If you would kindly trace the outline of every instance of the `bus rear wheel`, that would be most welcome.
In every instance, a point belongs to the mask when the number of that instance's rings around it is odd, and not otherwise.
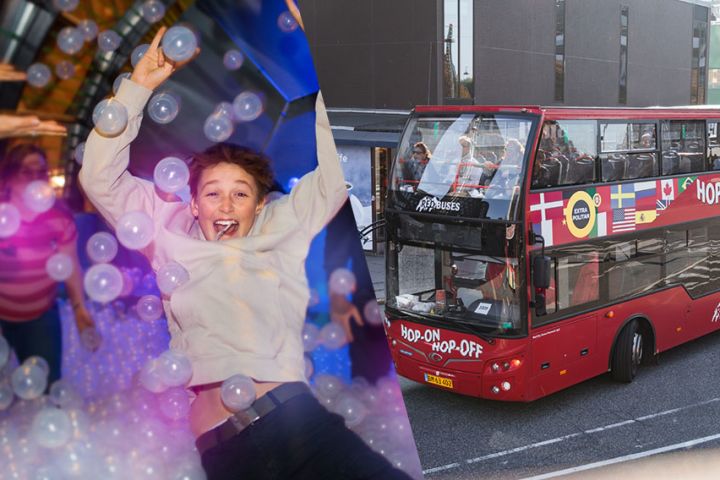
[[[624,327],[617,339],[612,359],[611,372],[612,376],[615,380],[628,383],[633,380],[643,359],[643,349],[644,339],[637,320],[633,320]]]

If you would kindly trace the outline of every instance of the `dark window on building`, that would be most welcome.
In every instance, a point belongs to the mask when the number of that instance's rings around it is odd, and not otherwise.
[[[707,40],[708,8],[700,6],[694,6],[693,23],[692,52],[691,75],[691,93],[690,100],[692,104],[705,104],[705,82],[707,63]]]
[[[619,104],[627,104],[627,91],[628,51],[629,7],[625,6],[621,6],[620,25],[620,50],[619,73]]]
[[[717,121],[709,121],[707,124],[707,152],[709,165],[712,170],[720,170],[720,142],[719,133],[720,135],[719,124]]]
[[[662,175],[670,175],[704,171],[708,169],[708,163],[705,156],[705,143],[704,122],[697,120],[691,121],[665,121],[661,122],[662,134]]]
[[[473,0],[444,0],[443,12],[444,34],[445,47],[443,53],[443,94],[446,99],[462,98],[471,100],[473,96],[474,77],[473,54],[473,44],[474,40],[473,27],[474,12],[473,11]]]
[[[555,5],[556,20],[555,43],[555,102],[564,102],[564,87],[565,65],[565,0],[556,0]]]

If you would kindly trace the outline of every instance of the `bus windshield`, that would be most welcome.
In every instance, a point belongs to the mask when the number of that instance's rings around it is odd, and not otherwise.
[[[521,277],[518,272],[518,258],[485,255],[455,251],[450,247],[423,247],[399,243],[396,280],[389,283],[387,306],[392,308],[460,328],[464,326],[478,333],[497,335],[517,335],[525,330],[520,305]]]
[[[391,177],[390,194],[390,208],[477,218],[514,220],[523,169],[526,161],[534,118],[529,115],[461,113],[454,116],[422,116],[411,119],[402,138]]]

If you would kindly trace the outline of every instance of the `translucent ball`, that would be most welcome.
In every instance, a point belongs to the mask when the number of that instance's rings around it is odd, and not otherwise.
[[[42,396],[44,391],[47,386],[47,375],[43,372],[42,368],[36,365],[21,365],[13,371],[11,378],[11,382],[14,393],[19,397],[25,400],[31,400]]]
[[[342,381],[338,377],[328,374],[317,374],[315,380],[315,387],[317,391],[322,397],[331,398],[337,397],[344,388]]]
[[[291,177],[288,181],[287,187],[288,191],[292,190],[299,181],[299,178],[295,177]]]
[[[335,350],[340,348],[346,344],[348,340],[344,330],[342,326],[334,322],[330,322],[323,327],[320,332],[320,337],[322,345],[331,350]]]
[[[164,4],[157,0],[147,0],[142,4],[141,9],[141,13],[145,21],[149,23],[155,23],[159,21],[164,17],[165,13],[165,8]]]
[[[231,71],[238,70],[243,65],[244,61],[244,55],[238,50],[233,49],[228,51],[224,54],[223,61],[224,67]]]
[[[334,411],[339,414],[344,418],[347,427],[353,428],[361,424],[368,412],[362,401],[351,395],[342,395],[337,401],[334,406]]]
[[[67,80],[75,75],[75,67],[73,63],[65,60],[58,63],[55,67],[55,72],[58,77],[63,80]]]
[[[304,362],[305,366],[304,370],[305,378],[309,380],[312,376],[314,372],[314,364],[312,360],[309,355],[304,355]]]
[[[163,381],[167,386],[174,387],[184,386],[189,382],[192,375],[192,368],[191,363],[187,356],[178,351],[172,350],[167,350],[158,357],[159,363],[159,371]]]
[[[59,379],[52,384],[49,391],[49,398],[52,404],[60,408],[64,408],[81,407],[83,403],[83,400],[77,392],[67,380]]]
[[[114,236],[107,232],[97,232],[88,239],[86,246],[86,252],[91,260],[96,263],[109,263],[114,259],[118,251],[118,244]]]
[[[9,382],[0,379],[0,411],[4,411],[12,404],[14,397],[14,393],[12,387]],[[0,434],[0,443],[2,443],[2,434]]]
[[[254,120],[261,116],[264,110],[263,102],[259,95],[250,91],[245,91],[236,96],[233,102],[233,106],[236,120],[242,122],[249,122]]]
[[[114,99],[105,99],[97,104],[93,112],[93,122],[97,131],[102,135],[110,137],[118,135],[126,128],[128,119],[128,114],[124,105]]]
[[[59,33],[57,37],[57,45],[60,50],[69,55],[73,55],[81,50],[84,45],[84,41],[85,41],[83,33],[77,28],[73,27],[64,27]]]
[[[285,11],[279,15],[277,23],[281,31],[288,33],[295,31],[298,27],[298,23],[293,16],[290,11]]]
[[[224,405],[231,411],[235,412],[246,409],[255,401],[256,395],[254,383],[252,379],[244,375],[237,374],[224,381],[221,386],[221,398]]]
[[[131,76],[131,72],[126,72],[119,74],[116,78],[113,83],[113,94],[117,94],[117,92],[119,89],[123,79],[129,79]]]
[[[179,112],[179,104],[176,98],[171,94],[163,92],[155,95],[150,99],[147,107],[150,118],[157,123],[162,124],[166,124],[171,122],[175,119]]]
[[[226,117],[232,121],[234,113],[232,104],[228,102],[220,102],[215,108],[212,115],[216,115]]]
[[[64,12],[71,12],[77,8],[79,0],[53,0],[53,6],[57,9]]]
[[[176,262],[169,262],[158,269],[156,281],[158,287],[163,294],[167,295],[171,295],[174,290],[186,283],[189,279],[189,275],[186,269]]]
[[[310,352],[314,350],[319,345],[320,332],[319,328],[315,324],[311,323],[305,323],[303,327],[302,337],[304,349],[305,352]]]
[[[51,278],[59,282],[67,280],[71,275],[73,271],[73,263],[71,257],[64,253],[59,252],[51,256],[46,263],[46,271]]]
[[[149,44],[141,44],[134,48],[131,54],[131,63],[132,67],[135,67],[142,57],[146,52],[150,46]]]
[[[15,234],[20,227],[21,221],[19,210],[12,203],[0,203],[0,238],[6,238]]]
[[[107,303],[113,301],[120,295],[123,285],[123,280],[121,272],[114,265],[103,263],[94,265],[87,270],[84,276],[84,288],[90,298],[100,303]]]
[[[163,308],[161,300],[155,295],[145,295],[139,299],[136,306],[137,313],[139,318],[144,321],[151,322],[159,319],[163,313]]]
[[[27,71],[27,82],[32,86],[39,88],[45,87],[48,83],[51,77],[51,73],[50,69],[47,65],[40,63],[35,63],[30,66]]]
[[[154,224],[152,218],[147,214],[141,211],[133,211],[124,214],[120,217],[116,226],[116,232],[117,238],[122,245],[129,249],[135,250],[144,248],[152,242],[154,235]]]
[[[54,407],[47,407],[38,412],[33,420],[30,433],[31,438],[39,445],[46,448],[57,448],[66,444],[70,439],[72,432],[72,428],[70,419],[65,411]]]
[[[83,347],[87,350],[92,351],[96,351],[102,343],[102,337],[96,328],[92,327],[86,327],[80,334],[80,342]]]
[[[140,384],[147,390],[153,393],[160,393],[168,388],[163,381],[159,366],[161,362],[156,357],[147,361],[140,370],[139,379]]]
[[[88,42],[94,40],[98,34],[98,28],[97,24],[92,20],[86,19],[79,22],[77,27],[83,35],[85,41]]]
[[[345,268],[339,268],[332,272],[329,279],[328,286],[331,293],[342,295],[347,295],[355,291],[356,287],[356,280],[353,272]]]
[[[184,26],[173,26],[163,35],[162,44],[163,53],[170,59],[176,62],[181,62],[190,59],[194,54],[197,48],[197,39],[194,32]]]
[[[85,142],[82,142],[76,146],[73,153],[74,160],[79,164],[77,165],[82,165],[84,155],[85,147]]]
[[[54,190],[50,184],[44,180],[36,180],[29,183],[23,192],[22,196],[24,204],[31,210],[38,213],[42,213],[48,211],[54,204],[56,199]]]
[[[234,128],[232,121],[228,117],[213,114],[206,119],[203,130],[206,138],[214,142],[222,142],[228,139],[232,135]]]
[[[120,45],[122,43],[122,39],[118,33],[113,30],[106,30],[98,34],[97,40],[99,49],[104,52],[107,53],[115,51]]]
[[[0,334],[0,371],[6,365],[10,355],[10,348],[8,343],[6,339]]]
[[[49,375],[50,368],[48,362],[41,356],[34,355],[27,358],[23,363],[23,365],[33,365],[37,366],[42,370],[44,375]]]
[[[170,193],[174,193],[182,189],[188,184],[189,178],[189,170],[186,164],[181,159],[174,157],[166,157],[157,164],[154,170],[153,179],[156,186],[161,190]]]
[[[170,420],[177,420],[187,418],[190,408],[190,404],[187,392],[184,388],[170,388],[160,394],[157,400],[158,406],[162,414]]]
[[[381,308],[376,300],[371,300],[366,303],[363,309],[364,316],[365,320],[368,324],[378,326],[382,325],[384,317],[383,313],[383,309]]]

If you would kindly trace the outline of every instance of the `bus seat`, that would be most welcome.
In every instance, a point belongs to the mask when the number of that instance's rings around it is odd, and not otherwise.
[[[594,181],[594,163],[591,159],[585,158],[580,158],[576,160],[568,163],[567,178],[567,183],[586,183]]]
[[[628,165],[626,171],[626,178],[628,179],[648,177],[654,175],[654,155],[650,154],[641,154],[630,157],[628,160]]]
[[[621,156],[616,156],[607,159],[603,164],[603,173],[604,181],[618,181],[623,179],[625,175],[626,165],[626,159]]]
[[[548,183],[548,186],[555,186],[559,185],[563,170],[562,163],[558,160],[554,158],[547,159],[543,165],[548,171],[548,175],[547,179]]]
[[[667,150],[662,152],[662,163],[663,165],[662,174],[668,174],[672,175],[678,172],[680,167],[680,160],[678,155],[676,151],[672,150]]]
[[[690,157],[688,156],[682,156],[679,160],[679,165],[678,169],[675,173],[688,173],[692,171],[692,162]]]

